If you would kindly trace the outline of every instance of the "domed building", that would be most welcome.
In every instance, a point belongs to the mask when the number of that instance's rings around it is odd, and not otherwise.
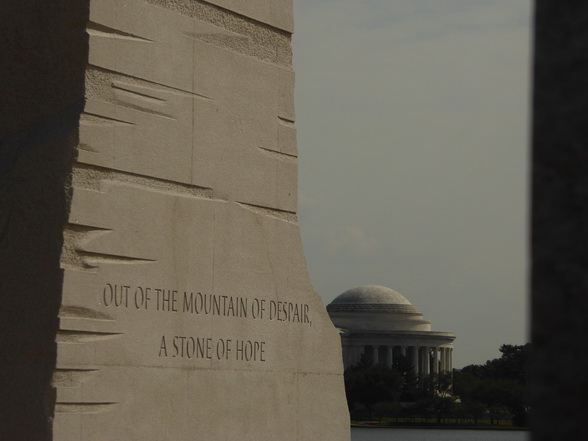
[[[431,322],[424,319],[422,314],[403,296],[397,292],[385,287],[373,285],[365,285],[346,291],[337,297],[327,306],[327,310],[335,326],[340,330],[342,345],[344,367],[347,368],[357,364],[363,355],[374,363],[386,365],[391,367],[395,359],[406,357],[412,364],[417,375],[452,371],[452,357],[454,333],[431,331]]]

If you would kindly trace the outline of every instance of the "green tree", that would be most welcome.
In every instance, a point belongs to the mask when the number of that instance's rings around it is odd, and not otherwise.
[[[481,403],[486,407],[492,422],[506,416],[510,417],[514,425],[525,425],[527,412],[526,381],[527,363],[531,349],[531,344],[524,345],[504,345],[500,346],[501,358],[489,360],[483,365],[473,365],[467,366],[460,372],[456,372],[454,376],[454,390],[464,404]]]
[[[348,368],[344,374],[347,399],[351,411],[355,402],[362,404],[369,412],[371,417],[373,413],[374,404],[380,402],[389,402],[398,401],[403,383],[402,376],[395,370],[382,365],[374,365],[365,359],[362,359],[358,365]]]
[[[415,369],[408,357],[404,356],[396,356],[393,362],[393,369],[397,371],[400,375],[402,377],[403,383],[400,396],[400,400],[404,402],[416,400],[418,393],[419,385],[418,378],[415,372]]]
[[[437,418],[437,422],[439,423],[455,410],[456,400],[452,392],[452,374],[444,372],[437,374],[431,374],[422,378],[420,388],[421,394],[420,407],[427,409],[430,414]]]
[[[446,372],[434,373],[423,377],[419,389],[426,397],[449,397],[453,396],[453,374]]]

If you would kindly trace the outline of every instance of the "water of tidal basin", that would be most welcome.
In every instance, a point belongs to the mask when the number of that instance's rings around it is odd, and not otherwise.
[[[392,428],[351,428],[351,441],[530,441],[530,433],[525,431],[481,430],[463,430],[441,429],[414,429]]]

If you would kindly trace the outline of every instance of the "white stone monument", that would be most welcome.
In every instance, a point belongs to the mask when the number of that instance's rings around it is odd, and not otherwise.
[[[6,259],[7,296],[21,295],[16,288],[26,286],[34,304],[19,300],[1,315],[9,321],[18,308],[34,308],[28,316],[31,338],[19,336],[24,344],[41,336],[44,340],[31,350],[9,348],[1,357],[6,384],[17,391],[34,377],[37,383],[19,405],[34,400],[34,410],[15,407],[14,396],[2,402],[2,410],[10,409],[2,440],[103,441],[226,440],[349,440],[349,423],[344,393],[339,338],[307,275],[297,220],[297,155],[293,100],[294,76],[291,63],[292,4],[290,0],[94,0],[74,11],[62,0],[45,16],[28,18],[52,24],[58,33],[46,36],[51,49],[40,55],[31,47],[13,51],[20,56],[42,57],[16,65],[24,72],[49,62],[70,64],[74,78],[62,98],[43,97],[44,112],[18,119],[1,134],[10,153],[2,157],[2,196],[11,203],[1,219],[11,252],[23,254],[23,259]],[[68,75],[34,76],[46,88],[56,88]],[[48,202],[35,209],[29,197],[50,187]],[[20,216],[31,223],[31,238],[12,220]],[[27,182],[27,175],[56,176],[49,187],[41,178]],[[14,182],[25,182],[19,198],[10,192]],[[48,223],[51,236],[35,230]],[[76,52],[68,50],[79,39]]]
[[[392,367],[397,359],[406,358],[413,368],[415,374],[423,376],[428,374],[451,373],[453,369],[452,364],[454,334],[447,332],[432,331],[431,321],[424,319],[422,313],[407,299],[399,293],[386,287],[374,285],[364,285],[346,291],[338,296],[327,306],[327,310],[334,324],[339,330],[341,337],[344,367],[348,368],[357,365],[363,357],[373,363]]]

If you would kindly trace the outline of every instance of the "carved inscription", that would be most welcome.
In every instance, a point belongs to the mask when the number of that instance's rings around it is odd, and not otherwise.
[[[159,357],[183,358],[188,359],[228,360],[232,359],[240,361],[254,361],[265,362],[266,341],[260,341],[241,340],[223,339],[214,339],[210,337],[172,336],[174,337],[162,336],[159,351]]]
[[[308,304],[273,300],[261,298],[213,294],[181,290],[107,283],[103,288],[98,301],[103,307],[108,308],[183,314],[194,316],[213,316],[255,320],[264,320],[312,326]],[[234,360],[248,362],[265,362],[267,354],[266,342],[244,338],[222,338],[182,335],[162,335],[156,353],[159,358],[195,360]]]
[[[295,303],[257,298],[223,295],[140,286],[136,286],[107,283],[104,287],[100,301],[107,308],[127,308],[139,310],[152,310],[165,312],[245,318],[303,324],[313,326],[309,316],[309,305],[304,303]]]

